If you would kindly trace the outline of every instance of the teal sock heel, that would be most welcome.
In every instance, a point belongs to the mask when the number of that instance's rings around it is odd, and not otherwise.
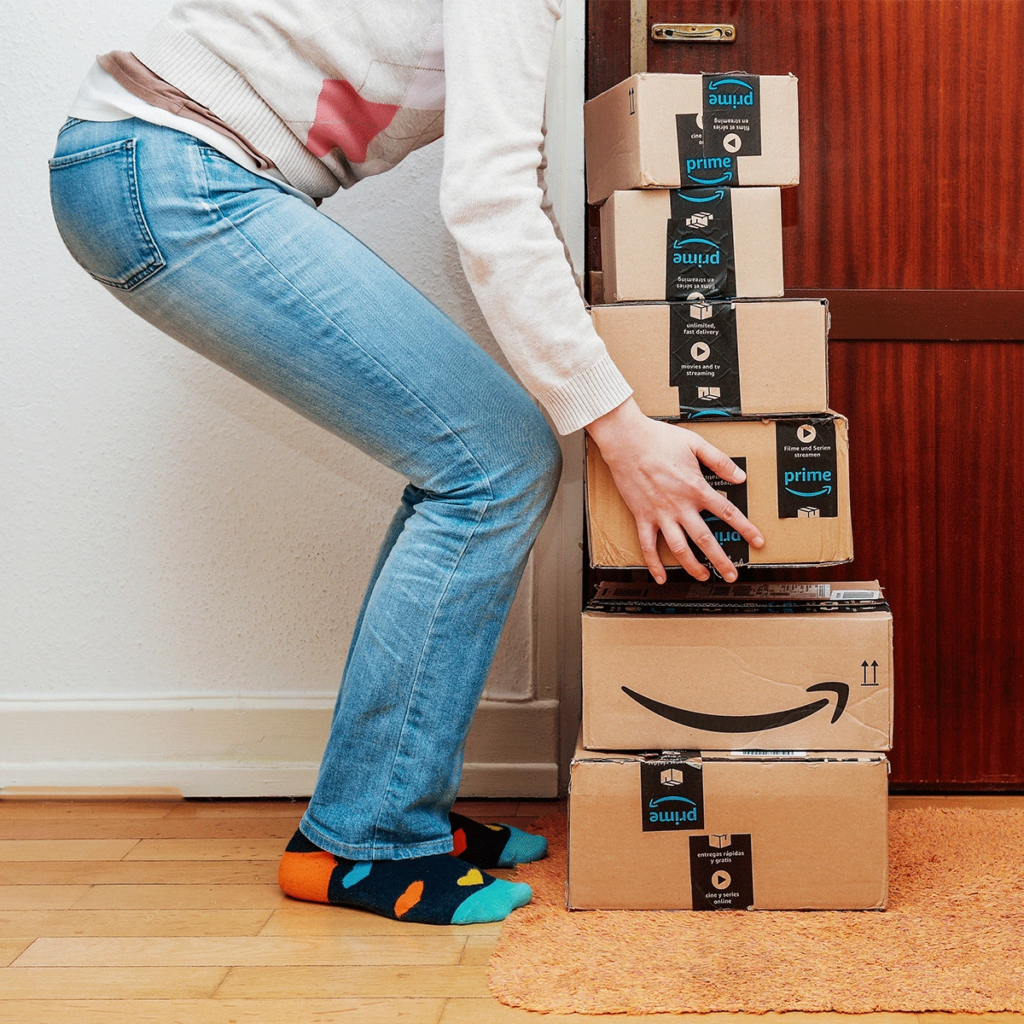
[[[542,836],[528,833],[513,826],[507,826],[510,830],[510,836],[501,853],[498,867],[508,867],[541,859],[547,855],[548,845],[546,838]]]

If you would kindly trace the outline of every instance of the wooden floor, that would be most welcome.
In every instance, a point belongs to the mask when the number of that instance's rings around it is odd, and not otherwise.
[[[292,801],[58,802],[0,801],[0,1023],[9,1024],[303,1024],[338,1021],[350,1024],[490,1024],[587,1022],[589,1017],[532,1014],[503,1007],[487,994],[487,965],[500,925],[441,928],[393,922],[362,912],[295,902],[280,894],[275,881],[278,858],[306,805]],[[528,828],[535,817],[558,808],[558,801],[466,801],[458,809],[485,820],[502,820]],[[950,1021],[951,1015],[873,1014],[875,1021],[932,1017]],[[961,802],[953,798],[897,799],[906,803]],[[838,1019],[838,1014],[790,1014],[790,1018]],[[630,1024],[642,1018],[615,1016],[616,1024]],[[1014,1019],[1011,1014],[986,1015],[986,1020]],[[1001,798],[976,798],[993,807]],[[723,1021],[740,1015],[712,1014]]]

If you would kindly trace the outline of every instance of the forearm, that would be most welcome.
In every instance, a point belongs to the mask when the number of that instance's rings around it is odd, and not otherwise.
[[[447,98],[446,103],[446,146],[441,195],[444,219],[458,245],[465,273],[494,336],[525,385],[545,405],[561,434],[577,429],[622,403],[631,392],[593,328],[561,242],[543,206],[543,191],[539,183],[546,75],[557,10],[549,0],[510,0],[501,4],[471,0],[445,0]]]

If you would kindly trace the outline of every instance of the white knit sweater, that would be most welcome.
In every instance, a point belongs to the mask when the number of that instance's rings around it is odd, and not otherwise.
[[[553,223],[545,212],[540,176],[546,79],[554,29],[560,13],[555,0],[182,0],[133,53],[158,75],[212,111],[275,163],[292,185],[317,198],[394,166],[409,152],[445,135],[441,214],[458,245],[465,273],[494,336],[523,382],[548,411],[559,433],[573,432],[623,402],[631,392],[593,328]]]

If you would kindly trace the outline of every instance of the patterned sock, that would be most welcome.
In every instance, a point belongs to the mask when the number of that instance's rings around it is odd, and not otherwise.
[[[462,860],[484,868],[508,867],[541,859],[547,854],[548,844],[544,837],[532,834],[508,825],[483,824],[453,812],[449,814],[454,844],[452,855]]]
[[[286,894],[298,899],[358,908],[397,920],[443,925],[500,921],[531,900],[533,892],[528,885],[497,879],[444,854],[402,860],[358,862],[335,856],[322,850],[297,831],[288,845],[279,866],[279,885]]]

